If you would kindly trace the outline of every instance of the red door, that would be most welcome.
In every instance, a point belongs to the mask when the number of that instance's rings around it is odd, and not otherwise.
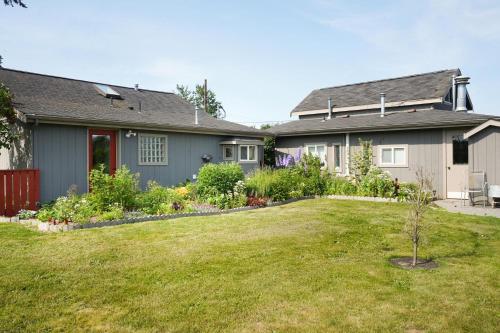
[[[116,137],[116,131],[112,130],[93,129],[89,129],[89,133],[88,137],[89,143],[88,162],[89,160],[89,172],[100,165],[104,165],[104,170],[110,174],[114,174],[116,170],[116,152],[117,148]]]

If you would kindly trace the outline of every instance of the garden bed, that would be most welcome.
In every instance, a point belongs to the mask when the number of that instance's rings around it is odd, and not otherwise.
[[[315,197],[303,197],[301,198],[295,198],[282,201],[269,203],[265,206],[247,206],[236,208],[222,210],[214,209],[203,211],[192,212],[172,214],[152,215],[147,216],[106,221],[84,224],[66,223],[54,224],[47,222],[43,222],[36,220],[30,220],[32,225],[37,225],[39,231],[44,232],[55,232],[68,231],[80,229],[101,228],[101,227],[114,226],[125,224],[129,224],[152,221],[167,220],[182,218],[186,217],[207,216],[219,215],[262,208],[278,206],[302,200],[312,199]],[[20,222],[24,223],[22,219]]]

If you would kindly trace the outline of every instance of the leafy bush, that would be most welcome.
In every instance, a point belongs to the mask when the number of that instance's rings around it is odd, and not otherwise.
[[[212,164],[214,163],[205,164],[199,171],[197,182],[197,191],[200,198],[205,199],[210,196],[225,194],[232,191],[238,181],[244,181],[244,172],[239,164],[233,162],[231,163]]]
[[[366,175],[362,177],[361,181],[359,184],[359,194],[364,196],[385,197],[392,197],[394,193],[394,183],[389,173],[382,170],[376,166],[372,166]]]
[[[266,168],[254,170],[249,176],[246,181],[246,185],[249,195],[261,198],[266,197],[272,197],[272,193],[274,184],[279,176],[278,171],[266,167]]]
[[[123,219],[124,215],[124,211],[122,207],[118,204],[114,204],[110,206],[106,212],[104,212],[97,217],[97,221],[101,222],[102,221],[106,221]]]
[[[173,207],[185,207],[185,200],[182,194],[172,188],[163,187],[154,181],[149,181],[147,190],[138,196],[138,205],[142,211],[148,214],[167,214],[175,210]],[[182,210],[181,208],[176,210]]]
[[[92,170],[90,174],[90,180],[91,194],[89,198],[98,209],[104,211],[109,206],[116,203],[126,209],[132,209],[135,205],[135,198],[139,191],[138,185],[139,183],[139,174],[132,174],[126,166],[122,166],[117,170],[113,176],[105,172],[104,165],[100,165],[99,167]]]
[[[221,209],[228,209],[242,207],[246,205],[247,200],[246,193],[246,189],[245,185],[243,181],[238,181],[232,189],[226,193],[217,193],[214,191],[211,195],[207,196],[206,201],[210,204],[214,205]]]
[[[356,152],[353,156],[352,163],[352,170],[355,177],[359,180],[366,175],[367,175],[369,171],[373,164],[373,156],[372,141],[366,141],[359,139],[360,150]]]
[[[20,219],[30,219],[35,217],[37,213],[36,211],[30,210],[22,209],[17,213],[17,217]]]
[[[246,204],[247,206],[256,207],[264,207],[267,205],[267,201],[266,198],[249,196],[247,199],[247,203]]]
[[[320,158],[311,154],[307,154],[302,157],[300,161],[295,168],[298,168],[303,178],[304,184],[302,190],[302,194],[306,196],[317,195],[321,195],[325,192],[326,186],[326,178],[323,174],[321,168],[321,163]]]
[[[403,201],[403,202],[407,201],[412,197],[414,193],[416,193],[418,189],[418,185],[415,183],[401,183],[399,189],[397,197],[398,201]]]
[[[330,195],[357,195],[358,189],[354,181],[346,177],[340,176],[333,176],[328,179],[327,184],[326,193]]]

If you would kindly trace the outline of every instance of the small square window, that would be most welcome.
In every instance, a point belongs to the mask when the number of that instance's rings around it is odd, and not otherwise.
[[[143,134],[139,134],[138,144],[139,164],[142,165],[164,165],[168,164],[168,145],[167,136],[165,135]]]
[[[234,146],[230,145],[224,145],[223,148],[223,159],[226,160],[234,160]]]
[[[392,167],[407,167],[407,146],[381,146],[380,149],[380,155],[379,160],[381,166]]]
[[[255,145],[240,145],[239,148],[239,160],[243,162],[256,162],[257,160],[257,146]]]

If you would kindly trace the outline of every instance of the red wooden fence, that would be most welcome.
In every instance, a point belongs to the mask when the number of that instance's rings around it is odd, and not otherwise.
[[[38,169],[23,169],[21,170],[0,170],[0,216],[14,216],[22,209],[36,210],[40,196],[39,187],[39,179],[40,174]]]

